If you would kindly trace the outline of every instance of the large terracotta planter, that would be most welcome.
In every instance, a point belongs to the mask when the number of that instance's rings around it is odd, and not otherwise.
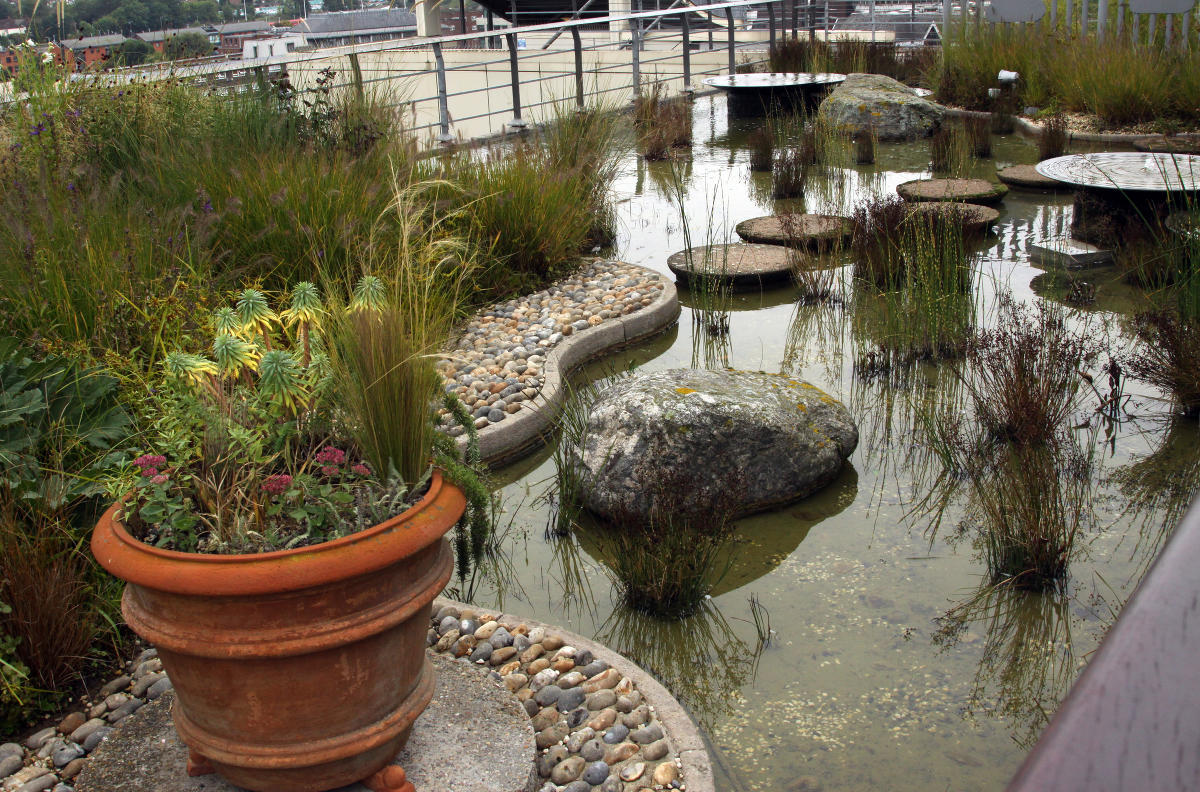
[[[431,602],[452,574],[452,553],[443,536],[465,510],[463,493],[435,473],[428,494],[408,511],[371,529],[320,545],[255,555],[204,555],[158,549],[134,539],[115,518],[116,505],[103,514],[92,536],[92,551],[102,566],[128,583],[121,602],[125,621],[156,648],[176,691],[175,726],[199,768],[207,763],[230,782],[256,792],[320,792],[373,776],[404,746],[413,723],[432,698],[434,680],[424,650]]]

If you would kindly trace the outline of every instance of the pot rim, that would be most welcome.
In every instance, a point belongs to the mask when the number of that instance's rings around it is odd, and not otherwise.
[[[300,590],[380,570],[435,543],[454,525],[466,504],[462,491],[435,469],[426,495],[408,510],[366,530],[315,545],[263,553],[225,555],[182,552],[155,547],[132,537],[116,517],[121,502],[113,503],[100,518],[93,532],[91,543],[93,555],[106,570],[131,584],[182,595],[211,596],[245,596]]]

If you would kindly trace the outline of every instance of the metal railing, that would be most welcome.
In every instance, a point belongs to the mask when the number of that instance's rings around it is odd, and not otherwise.
[[[117,72],[114,79],[150,79],[162,74],[232,93],[254,85],[266,85],[287,75],[298,91],[313,91],[315,74],[329,67],[339,76],[323,88],[375,93],[380,104],[412,115],[410,130],[447,143],[472,126],[496,131],[495,125],[470,123],[503,117],[502,127],[518,129],[530,122],[531,112],[567,101],[582,108],[587,102],[638,97],[646,81],[669,81],[690,92],[699,78],[764,62],[768,47],[782,35],[816,35],[816,30],[829,28],[828,0],[730,0],[696,7],[687,0],[679,0],[669,9],[619,14],[437,37],[413,38],[294,53],[262,59],[199,64],[170,69],[130,69]],[[509,100],[496,107],[500,94]]]

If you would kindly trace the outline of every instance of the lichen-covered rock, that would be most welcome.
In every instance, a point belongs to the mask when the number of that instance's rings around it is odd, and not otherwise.
[[[884,141],[911,140],[929,135],[941,125],[945,110],[939,105],[916,95],[914,90],[887,76],[866,74],[851,74],[821,103],[819,115],[836,128],[852,134],[873,128],[878,139]]]
[[[749,514],[809,495],[832,482],[858,443],[858,430],[845,406],[813,385],[775,374],[687,369],[677,369],[622,377],[600,392],[589,411],[581,447],[571,452],[581,481],[581,499],[589,509],[608,518],[651,515],[663,496],[662,481],[682,482],[699,501],[711,500],[710,492],[736,488],[735,515]]]

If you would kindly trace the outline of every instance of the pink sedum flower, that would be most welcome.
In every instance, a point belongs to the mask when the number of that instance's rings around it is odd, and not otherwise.
[[[151,484],[157,485],[161,485],[165,484],[169,481],[169,477],[165,474],[156,474],[151,479]]]
[[[326,465],[321,467],[321,473],[325,476],[330,477],[338,475],[340,472],[340,468],[335,465]]]
[[[271,495],[281,495],[289,489],[293,481],[292,476],[285,474],[277,474],[268,477],[262,485],[262,490]]]
[[[351,468],[352,472],[360,476],[366,477],[371,475],[371,470],[365,463],[358,463]]]
[[[344,464],[346,457],[345,452],[335,447],[327,446],[318,451],[315,457],[315,461],[326,466],[335,465],[333,466]]]
[[[159,470],[155,467],[148,466],[142,468],[142,476],[149,478],[155,477],[159,475]]]
[[[157,469],[163,467],[166,463],[166,456],[149,454],[145,454],[140,456],[133,461],[134,465],[144,470],[151,469]],[[153,473],[148,475],[154,475]]]

